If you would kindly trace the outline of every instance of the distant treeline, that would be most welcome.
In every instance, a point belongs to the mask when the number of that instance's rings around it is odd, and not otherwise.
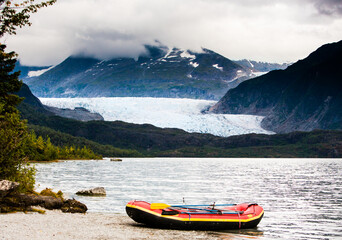
[[[33,131],[30,136],[31,140],[30,139],[31,144],[30,149],[27,149],[28,157],[30,161],[48,161],[60,159],[68,160],[69,159],[102,159],[102,156],[98,154],[95,154],[92,150],[87,148],[86,146],[80,147],[71,144],[67,146],[67,144],[62,147],[56,146],[52,144],[50,139],[48,136],[45,141],[42,136],[37,137]]]
[[[72,146],[73,150],[77,149],[80,150],[85,149],[93,154],[98,157],[93,158],[99,158],[100,155],[111,157],[109,156],[115,157],[113,156],[120,157],[140,157],[144,155],[135,150],[123,149],[117,148],[111,145],[104,145],[87,139],[82,137],[75,137],[69,134],[54,130],[50,128],[36,125],[29,125],[29,128],[39,135],[47,139],[50,143],[54,142],[52,143],[58,147],[55,147],[61,150],[71,148],[67,146]],[[88,155],[84,155],[76,159],[86,159],[86,156],[91,156],[90,154]],[[59,157],[55,159],[70,159],[69,157],[63,158]],[[93,159],[92,157],[87,159]],[[60,156],[63,157],[62,153]],[[66,151],[70,154],[70,152]],[[93,151],[96,153],[95,155]]]

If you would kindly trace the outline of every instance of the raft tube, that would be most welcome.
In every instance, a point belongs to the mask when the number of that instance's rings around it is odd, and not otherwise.
[[[257,226],[265,213],[262,207],[255,203],[250,204],[246,203],[240,204],[216,205],[181,205],[171,206],[164,204],[158,204],[162,207],[155,207],[158,203],[151,204],[144,201],[131,201],[126,206],[126,211],[129,217],[135,221],[152,227],[172,229],[197,230],[221,230],[240,229],[253,228]]]

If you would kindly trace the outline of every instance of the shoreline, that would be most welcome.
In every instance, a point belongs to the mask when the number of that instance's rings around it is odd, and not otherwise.
[[[33,213],[21,213],[21,212],[5,214],[0,214],[0,239],[7,239],[5,240],[16,239],[90,239],[155,239],[204,239],[212,240],[217,239],[223,239],[219,235],[209,231],[193,231],[160,229],[150,228],[140,224],[136,223],[131,219],[123,214],[107,213],[95,213],[77,214],[63,213],[57,210],[47,210],[45,214]]]

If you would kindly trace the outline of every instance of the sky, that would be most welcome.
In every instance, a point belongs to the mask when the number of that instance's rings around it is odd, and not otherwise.
[[[137,57],[145,52],[144,45],[159,42],[166,46],[201,51],[202,47],[210,49],[232,60],[247,59],[279,63],[286,62],[294,62],[307,56],[323,44],[342,40],[342,0],[58,0],[55,5],[40,10],[31,17],[32,26],[18,30],[17,35],[11,36],[6,36],[4,40],[10,50],[16,51],[22,64],[29,65],[44,66],[58,64],[70,55],[81,55],[105,59],[117,57]]]

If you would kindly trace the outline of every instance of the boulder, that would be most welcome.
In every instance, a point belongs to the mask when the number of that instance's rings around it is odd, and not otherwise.
[[[102,187],[96,187],[96,188],[84,190],[81,190],[75,193],[78,195],[89,196],[106,196],[106,192],[104,188]]]
[[[61,208],[62,212],[69,213],[85,213],[87,210],[87,206],[84,204],[74,199],[70,199],[66,200]]]
[[[6,180],[1,180],[0,183],[0,199],[4,197],[18,188],[19,184],[19,183]]]

